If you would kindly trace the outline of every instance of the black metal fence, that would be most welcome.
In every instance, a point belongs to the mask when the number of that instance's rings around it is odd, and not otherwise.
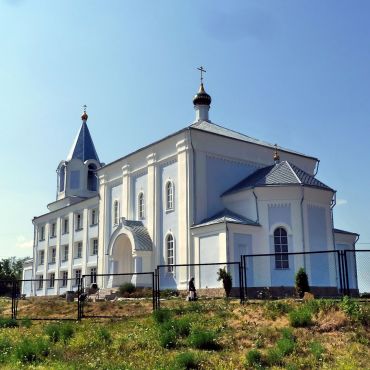
[[[78,296],[80,295],[79,286],[79,279],[66,278],[62,279],[41,279],[27,279],[15,281],[15,291],[19,292],[13,295],[12,300],[14,303],[14,318],[18,319],[45,320],[76,320],[78,317],[77,313],[78,303]],[[30,293],[30,296],[24,293],[25,291]]]
[[[323,251],[259,254],[241,255],[241,261],[244,279],[244,295],[248,298],[274,298],[291,297],[296,295],[295,286],[295,275],[301,267],[307,272],[311,292],[317,297],[337,297],[348,295],[357,297],[361,295],[361,289],[370,289],[370,277],[369,264],[364,261],[370,258],[370,251],[336,250]]]
[[[155,285],[154,272],[144,272],[140,273],[125,273],[111,274],[83,275],[80,280],[78,300],[78,319],[89,318],[109,318],[116,319],[128,317],[122,314],[124,306],[133,301],[137,302],[141,301],[142,304],[136,306],[136,309],[131,311],[132,316],[143,314],[156,309],[156,290]],[[108,288],[99,289],[103,286],[108,286]]]
[[[295,275],[299,268],[303,267],[307,273],[311,291],[316,297],[340,297],[346,295],[355,297],[370,298],[370,250],[332,250],[328,251],[242,255],[240,262],[164,265],[158,265],[154,272],[86,275],[73,279],[46,279],[0,280],[0,315],[17,319],[28,318],[34,320],[80,320],[84,318],[120,318],[127,317],[127,312],[131,315],[145,314],[162,306],[171,305],[174,298],[188,299],[189,278],[193,277],[198,299],[225,298],[225,290],[218,272],[224,268],[233,281],[229,297],[239,299],[242,304],[246,298],[274,298],[295,296]],[[123,315],[123,308],[129,304],[134,305]]]
[[[156,288],[156,304],[155,308],[160,308],[161,302],[168,303],[171,298],[176,298],[180,297],[184,299],[192,299],[189,290],[189,281],[192,277],[196,291],[195,296],[197,300],[217,298],[225,298],[226,292],[223,286],[223,282],[219,274],[220,269],[225,269],[231,278],[231,283],[230,298],[238,298],[242,304],[244,300],[244,295],[243,274],[240,262],[224,262],[222,263],[179,264],[171,265],[158,265],[155,271]]]

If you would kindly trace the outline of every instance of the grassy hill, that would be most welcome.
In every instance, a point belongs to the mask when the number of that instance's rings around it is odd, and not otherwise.
[[[14,322],[8,319],[0,319],[0,368],[5,369],[33,368],[46,369],[184,369],[188,368],[209,369],[251,369],[255,368],[290,369],[370,369],[370,305],[347,299],[341,302],[326,300],[311,300],[303,302],[288,300],[261,302],[251,302],[241,305],[236,301],[212,300],[200,302],[185,302],[179,299],[164,301],[164,308],[154,314],[150,313],[150,301],[126,302],[102,302],[89,308],[96,313],[110,312],[112,308],[126,318],[117,321],[84,319],[80,322],[38,322],[25,319]],[[27,313],[34,314],[39,310],[48,310],[56,314],[73,311],[64,301],[51,305],[50,301],[33,299],[26,302]],[[9,309],[3,302],[3,314]]]

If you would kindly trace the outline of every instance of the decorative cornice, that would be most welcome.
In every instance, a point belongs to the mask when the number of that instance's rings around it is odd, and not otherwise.
[[[189,148],[188,144],[188,140],[185,138],[176,143],[177,153],[179,154],[183,152],[188,150]]]
[[[152,153],[150,154],[145,158],[147,158],[147,162],[148,166],[153,165],[156,163],[156,153]]]

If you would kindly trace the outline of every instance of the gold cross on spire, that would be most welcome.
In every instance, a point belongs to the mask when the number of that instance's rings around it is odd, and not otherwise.
[[[86,112],[87,104],[86,106],[86,104],[82,106],[84,111],[85,114]]]
[[[201,83],[203,83],[203,73],[207,72],[206,71],[203,67],[204,66],[201,66],[197,68],[200,72],[201,76]]]

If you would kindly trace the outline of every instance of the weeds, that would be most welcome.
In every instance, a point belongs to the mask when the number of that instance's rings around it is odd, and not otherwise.
[[[312,325],[312,314],[309,308],[304,306],[303,306],[294,310],[289,313],[289,321],[292,327],[307,327]]]
[[[318,342],[316,341],[312,341],[309,346],[310,353],[314,356],[314,358],[318,361],[322,360],[325,350],[323,346]]]
[[[198,369],[200,364],[200,361],[198,356],[197,356],[192,352],[183,352],[185,353],[181,353],[176,357],[175,361],[176,369],[187,369],[185,370],[192,369]]]
[[[13,328],[18,327],[18,323],[15,319],[7,318],[0,318],[0,328]]]
[[[49,346],[47,342],[42,338],[34,338],[31,340],[27,338],[19,343],[15,349],[15,355],[16,359],[24,363],[31,363],[40,361],[47,357],[49,353]]]
[[[261,352],[255,349],[254,349],[247,352],[246,357],[245,368],[251,368],[249,367],[258,368],[262,367],[262,356]]]
[[[191,346],[198,349],[209,350],[217,350],[221,348],[217,342],[217,335],[215,331],[210,330],[206,330],[202,328],[192,328],[191,333],[189,337],[189,342]]]
[[[152,315],[154,320],[157,324],[161,324],[165,322],[170,320],[172,316],[172,312],[168,309],[157,309],[159,310],[155,310]]]
[[[275,320],[280,316],[281,316],[288,313],[293,310],[292,309],[291,305],[285,302],[277,300],[278,301],[268,301],[264,306],[265,317]]]

